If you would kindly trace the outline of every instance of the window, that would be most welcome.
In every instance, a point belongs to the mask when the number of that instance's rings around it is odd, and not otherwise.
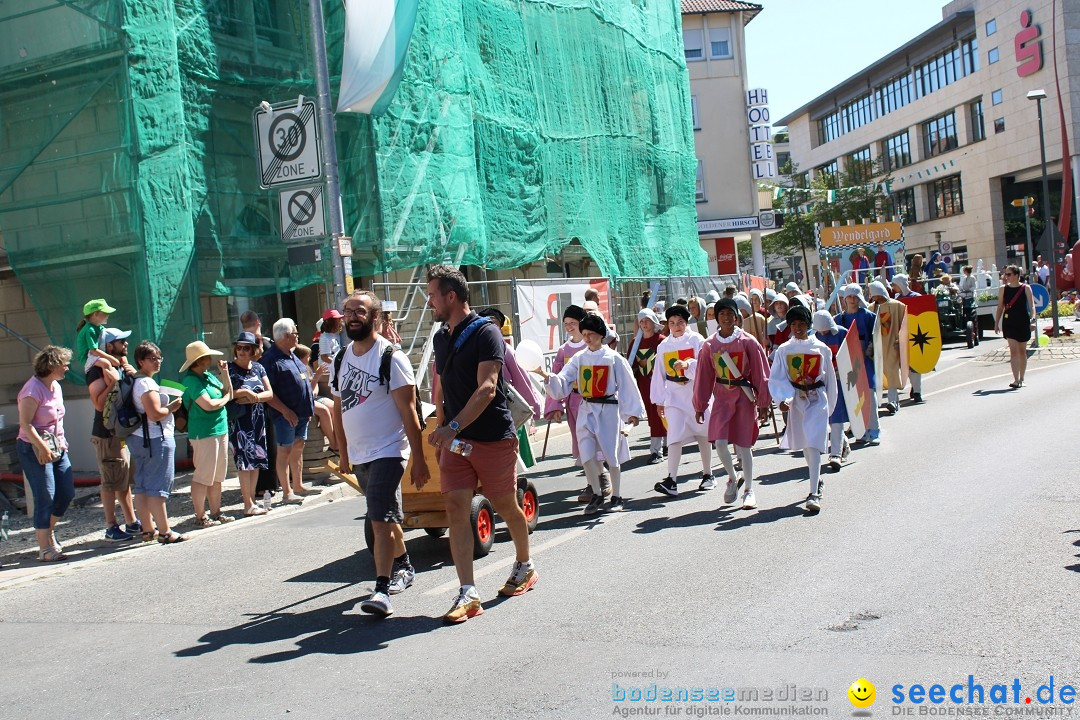
[[[969,104],[969,114],[971,122],[971,134],[972,142],[976,142],[986,138],[984,123],[983,107],[982,98]]]
[[[909,138],[909,134],[906,130],[903,132],[888,138],[883,143],[883,159],[884,165],[887,171],[895,170],[911,164],[911,160]]]
[[[1003,93],[1001,89],[992,91],[992,105],[996,106],[1003,102]]]
[[[777,152],[776,155],[777,169],[782,173],[786,167],[787,168],[791,161],[791,156],[790,152]]]
[[[839,170],[837,160],[833,161],[817,168],[817,176],[824,179],[826,185],[835,188],[839,188],[838,181]]]
[[[698,61],[704,59],[703,44],[703,33],[702,29],[684,29],[683,33],[685,57],[686,61]]]
[[[986,36],[990,36],[996,33],[997,29],[996,23],[996,19],[992,19],[987,21],[985,25],[985,32]]]
[[[875,117],[875,102],[872,94],[869,93],[844,105],[838,110],[818,120],[819,130],[819,144],[824,144],[873,121]]]
[[[733,56],[731,50],[731,32],[729,27],[709,28],[710,54],[710,58],[715,59],[731,58]]]
[[[1005,131],[1005,120],[1003,117],[995,118],[994,124],[995,134],[1001,133]]]
[[[949,85],[956,81],[978,71],[978,57],[977,42],[974,37],[969,37],[950,49],[922,63],[914,69],[914,82],[918,97],[923,97]]]
[[[999,59],[999,51],[997,47],[991,48],[988,52],[988,64],[995,64]]]
[[[695,198],[697,203],[706,202],[705,187],[705,180],[703,164],[698,158],[696,185],[696,194]]]
[[[694,130],[700,130],[701,128],[699,118],[698,104],[696,96],[691,96],[692,121]]]
[[[913,100],[912,77],[911,72],[906,72],[901,75],[894,77],[876,89],[874,94],[876,105],[876,110],[879,117],[905,106]]]
[[[914,187],[891,194],[890,199],[892,215],[899,218],[904,224],[912,224],[917,222],[916,213],[915,194]]]
[[[933,181],[928,185],[929,189],[930,210],[933,218],[943,218],[962,213],[963,209],[960,174]]]
[[[932,157],[955,149],[958,145],[955,123],[955,113],[951,112],[947,114],[931,120],[923,124],[925,156]]]
[[[869,146],[851,153],[847,158],[847,172],[851,177],[860,181],[867,181],[873,176],[873,166],[872,162],[871,151]]]

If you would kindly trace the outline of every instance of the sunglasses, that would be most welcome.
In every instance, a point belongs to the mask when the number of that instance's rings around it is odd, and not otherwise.
[[[235,348],[236,352],[250,353],[255,351],[255,347],[251,345],[236,345]]]

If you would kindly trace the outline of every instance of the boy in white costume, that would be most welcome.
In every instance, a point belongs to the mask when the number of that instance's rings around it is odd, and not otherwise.
[[[808,335],[812,320],[810,311],[800,304],[793,304],[785,317],[793,337],[775,350],[769,381],[769,387],[772,397],[781,400],[780,407],[788,412],[787,424],[780,448],[788,450],[803,450],[809,470],[810,492],[806,501],[806,509],[814,513],[820,510],[820,470],[822,453],[827,451],[829,419],[837,401],[837,383],[832,364],[832,353],[827,345]]]
[[[603,510],[603,497],[600,486],[601,463],[596,459],[598,452],[608,464],[613,491],[608,509],[612,511],[623,510],[624,500],[621,493],[620,464],[630,459],[628,441],[621,431],[624,422],[635,426],[647,412],[626,358],[602,344],[608,329],[601,316],[589,312],[578,324],[587,345],[586,349],[575,354],[558,374],[549,374],[541,367],[536,371],[545,378],[548,396],[557,399],[566,398],[575,386],[582,399],[576,422],[579,448],[587,479],[594,494],[584,511],[588,516]]]
[[[693,384],[698,352],[705,339],[697,333],[688,331],[691,314],[685,306],[675,305],[665,311],[670,335],[658,344],[651,377],[650,396],[667,425],[668,451],[668,476],[653,487],[656,491],[669,496],[677,495],[678,468],[684,443],[697,442],[702,462],[701,490],[713,489],[715,485],[712,475],[712,454],[707,432],[708,425],[696,422],[693,404]]]

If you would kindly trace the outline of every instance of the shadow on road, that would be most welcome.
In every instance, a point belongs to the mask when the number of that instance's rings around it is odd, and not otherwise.
[[[991,390],[986,390],[982,389],[974,391],[971,395],[978,397],[983,397],[1004,394],[1009,394],[1015,392],[1017,388],[1003,388],[1005,389]]]
[[[804,465],[779,472],[761,476],[754,479],[754,482],[763,485],[772,485],[793,480],[808,480],[808,472]]]
[[[721,510],[714,509],[693,512],[678,516],[645,519],[632,531],[636,534],[649,534],[673,528],[685,528],[716,524]]]
[[[802,506],[803,500],[788,505],[752,512],[744,511],[737,507],[721,508],[719,522],[716,531],[728,531],[748,526],[772,522],[788,518],[807,515]]]

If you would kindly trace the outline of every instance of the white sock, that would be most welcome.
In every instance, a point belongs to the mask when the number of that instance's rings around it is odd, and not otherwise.
[[[650,451],[655,454],[662,452],[663,444],[663,437],[650,437]]]
[[[595,459],[591,459],[584,462],[584,470],[590,487],[595,495],[599,496],[602,492],[600,481],[600,475],[602,467]]]
[[[737,476],[734,466],[734,462],[726,441],[718,441],[715,447],[721,462],[727,473],[729,481],[737,481]]]
[[[835,456],[841,455],[843,447],[844,431],[842,423],[830,423],[829,454]]]
[[[819,495],[820,472],[821,452],[815,448],[804,448],[804,456],[808,465],[811,490],[811,494]]]
[[[899,390],[894,387],[890,387],[887,391],[888,402],[894,405],[899,405]]]
[[[681,459],[683,443],[673,443],[668,446],[668,454],[667,459],[668,473],[669,477],[676,481],[678,477],[678,470]]]
[[[478,592],[475,585],[470,584],[461,586],[461,593],[468,596],[472,598],[479,598]]]
[[[913,392],[921,395],[922,386],[921,379],[921,374],[913,371],[911,371],[909,375],[912,393]]]
[[[612,496],[617,497],[621,497],[621,472],[619,466],[609,467],[609,476],[611,481],[612,491]]]
[[[699,451],[701,458],[703,475],[712,475],[713,468],[712,459],[712,447],[706,436],[700,436],[697,438]]]
[[[752,491],[753,475],[753,463],[752,448],[749,447],[735,446],[739,458],[741,462],[744,481],[744,492],[748,493]]]

